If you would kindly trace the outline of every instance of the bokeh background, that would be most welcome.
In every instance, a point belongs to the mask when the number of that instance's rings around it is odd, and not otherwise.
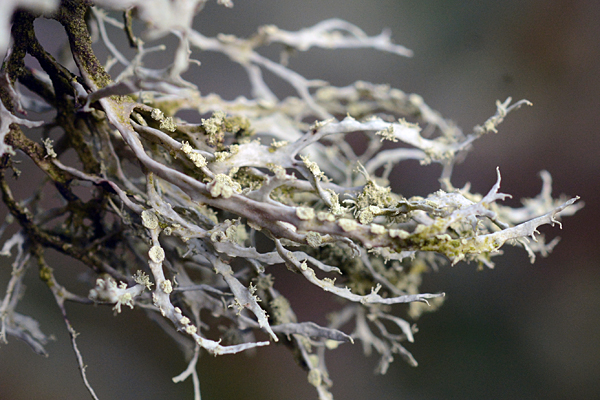
[[[408,348],[421,364],[413,369],[398,358],[385,376],[372,375],[377,359],[363,357],[360,345],[344,345],[329,354],[328,362],[335,399],[600,399],[600,176],[600,2],[593,0],[417,1],[317,0],[237,0],[231,10],[211,4],[197,17],[197,29],[210,36],[220,32],[249,35],[261,24],[277,24],[281,29],[296,30],[334,16],[353,22],[372,35],[390,27],[395,41],[415,51],[411,59],[369,51],[343,50],[315,50],[292,57],[290,66],[307,77],[323,79],[340,86],[359,80],[388,83],[407,92],[421,94],[430,105],[468,131],[494,113],[496,100],[528,98],[535,106],[511,113],[498,132],[480,139],[466,161],[456,168],[452,183],[459,187],[470,181],[475,190],[484,193],[495,183],[497,165],[502,173],[502,191],[515,197],[508,204],[519,205],[518,198],[537,196],[541,187],[538,171],[546,169],[554,176],[554,194],[580,195],[587,207],[563,221],[563,229],[543,229],[550,238],[560,234],[562,241],[550,256],[531,265],[524,251],[507,248],[494,270],[477,271],[475,266],[462,263],[427,275],[422,290],[447,292],[446,304],[436,313],[424,315],[418,322],[420,331]],[[191,382],[175,384],[169,380],[187,367],[174,343],[140,312],[127,310],[115,318],[107,307],[90,308],[70,303],[68,309],[86,365],[88,376],[100,399],[192,399]],[[70,341],[52,297],[31,271],[27,295],[18,310],[40,320],[42,329],[57,338],[47,346],[51,357],[41,358],[15,339],[0,347],[0,399],[89,399],[79,375]],[[199,365],[203,399],[316,399],[316,394],[283,346],[269,346],[249,355],[214,357],[202,355]],[[188,76],[206,94],[214,90],[227,98],[250,93],[243,71],[217,54],[194,52],[202,67],[193,67]],[[278,275],[300,317],[323,323],[326,299],[299,278],[283,273]],[[404,195],[422,195],[438,189],[439,167],[406,163],[394,172],[395,188]],[[40,21],[35,25],[44,44],[57,47],[64,37],[56,23]],[[83,266],[58,257],[52,259],[60,280],[84,272]],[[10,274],[9,260],[0,260],[0,284],[3,288]],[[16,192],[27,190],[35,174],[12,185]],[[125,39],[115,30],[110,35],[116,41]],[[277,89],[279,94],[291,93],[284,85]],[[85,285],[71,287],[85,294]]]

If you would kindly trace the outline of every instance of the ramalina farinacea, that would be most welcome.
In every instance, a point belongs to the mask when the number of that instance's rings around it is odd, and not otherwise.
[[[193,16],[201,11],[207,0],[33,0],[8,0],[9,14],[0,16],[0,54],[5,54],[0,77],[0,189],[9,213],[1,230],[16,223],[19,231],[6,240],[1,254],[16,254],[0,309],[2,342],[13,336],[28,342],[35,351],[44,355],[47,338],[33,318],[18,313],[18,303],[24,293],[23,280],[29,269],[36,266],[65,317],[84,381],[93,398],[74,330],[66,317],[65,301],[110,305],[118,315],[127,306],[169,320],[161,327],[180,337],[191,365],[175,381],[193,377],[196,398],[200,398],[196,363],[201,350],[219,356],[286,341],[322,400],[332,398],[324,355],[344,343],[361,343],[379,353],[378,372],[385,373],[396,354],[412,365],[418,364],[402,343],[414,341],[415,320],[422,312],[434,310],[442,303],[444,293],[420,293],[421,274],[445,262],[465,261],[492,268],[492,258],[505,243],[524,248],[533,262],[537,253],[546,254],[557,243],[536,235],[539,225],[558,223],[558,217],[573,214],[581,205],[576,198],[552,198],[550,175],[544,171],[542,192],[517,209],[502,205],[499,169],[496,182],[484,196],[452,186],[452,168],[470,149],[473,141],[496,129],[508,113],[529,102],[497,101],[495,115],[467,134],[429,107],[420,96],[382,85],[360,81],[342,88],[305,78],[286,66],[286,56],[314,48],[366,48],[410,57],[411,51],[392,42],[387,31],[372,37],[350,23],[333,18],[294,33],[266,25],[246,39],[226,34],[208,37],[192,27]],[[220,52],[247,72],[253,95],[228,101],[216,94],[202,94],[182,76],[196,57],[205,57],[208,52]],[[299,320],[271,272],[284,267],[341,301],[326,326]],[[407,198],[390,190],[390,170],[407,160],[441,164],[440,191],[421,197]],[[44,253],[50,248],[80,261],[90,268],[89,293],[72,293],[69,282],[57,281]],[[54,58],[37,40],[34,22],[38,17],[58,20],[67,34],[71,60]],[[11,186],[24,184],[15,161],[25,154],[47,177],[26,199],[15,198]],[[171,65],[159,70],[144,66],[148,54],[164,49],[151,43],[168,34],[179,39]],[[296,95],[279,99],[261,76],[265,70],[291,86]],[[136,54],[128,60],[106,32],[119,29]],[[264,57],[257,49],[269,45],[282,47],[281,62]],[[367,144],[360,149],[345,140],[349,133],[364,135]],[[92,47],[94,41],[108,49],[109,60],[98,60]],[[43,193],[57,193],[62,203],[51,206],[41,200]],[[199,123],[189,123],[178,116],[178,111],[196,112]],[[396,304],[409,303],[407,315],[398,316]],[[42,68],[30,68],[24,61],[30,54]],[[90,189],[85,199],[73,189],[82,185]],[[220,325],[216,331],[205,323],[205,314]],[[25,110],[38,113],[40,120],[25,119]],[[121,73],[110,74],[117,63]]]

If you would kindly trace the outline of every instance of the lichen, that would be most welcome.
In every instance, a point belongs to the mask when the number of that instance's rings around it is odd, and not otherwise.
[[[210,193],[213,197],[219,197],[228,198],[232,196],[233,194],[241,192],[241,185],[231,179],[228,175],[222,174],[217,174],[211,182],[207,186]]]
[[[301,156],[301,158],[304,164],[313,175],[316,179],[322,179],[325,175],[321,170],[319,166],[316,162],[310,161],[309,157],[305,156]]]
[[[306,234],[306,238],[307,242],[311,247],[316,248],[320,247],[322,243],[322,236],[317,232],[309,232]]]
[[[357,229],[358,225],[358,224],[355,220],[346,218],[343,218],[338,220],[338,225],[346,232],[351,232]]]
[[[144,210],[141,215],[143,225],[148,229],[152,230],[157,229],[159,225],[159,221],[156,215],[153,211],[148,210]]]
[[[181,149],[183,153],[187,155],[187,156],[194,164],[197,168],[201,168],[206,167],[208,163],[204,156],[196,152],[194,152],[194,150],[190,144],[186,141],[185,140],[182,144]]]
[[[151,247],[148,253],[149,256],[152,261],[156,263],[161,263],[165,258],[165,253],[163,248],[155,245]]]
[[[221,34],[207,38],[192,27],[192,12],[207,11],[200,5],[182,19],[180,2],[135,2],[135,10],[125,11],[125,35],[136,48],[134,60],[123,60],[125,53],[103,33],[103,26],[116,23],[100,6],[116,7],[114,1],[60,1],[50,16],[64,26],[77,70],[62,65],[36,40],[35,15],[24,9],[13,15],[10,7],[3,38],[12,23],[12,48],[3,65],[4,79],[0,85],[0,190],[10,215],[5,224],[19,224],[0,252],[5,255],[18,248],[5,299],[0,306],[1,332],[27,339],[38,351],[44,345],[14,319],[29,258],[37,259],[40,277],[53,294],[76,343],[64,306],[65,300],[110,304],[116,313],[140,306],[170,334],[186,336],[178,342],[192,361],[178,381],[192,374],[197,398],[200,392],[195,365],[201,350],[214,355],[235,353],[283,341],[306,371],[321,400],[331,400],[331,381],[324,363],[327,351],[354,340],[380,356],[378,371],[384,373],[397,352],[413,366],[416,362],[401,342],[415,340],[416,326],[408,321],[441,306],[444,293],[420,293],[424,274],[460,260],[491,268],[503,244],[522,246],[531,260],[552,250],[557,240],[546,242],[537,229],[581,208],[576,197],[552,199],[550,176],[544,172],[542,192],[515,209],[501,203],[509,196],[500,192],[500,171],[488,194],[472,193],[469,186],[456,190],[452,184],[452,168],[472,147],[473,141],[497,129],[510,112],[529,102],[497,101],[495,114],[468,134],[430,108],[422,97],[385,85],[360,81],[340,88],[322,81],[303,78],[286,64],[287,55],[313,48],[369,48],[407,56],[411,51],[392,42],[387,34],[371,37],[352,24],[335,19],[291,33],[269,25],[247,39]],[[222,53],[249,73],[249,98],[200,93],[194,83],[186,81],[191,52],[201,58],[209,51]],[[411,159],[421,164],[441,163],[440,190],[408,198],[393,192],[392,170],[402,163],[402,176],[418,176],[403,161]],[[313,304],[309,285],[340,301],[326,326],[299,319],[286,295],[284,264],[292,272],[299,303]],[[46,248],[61,252],[88,267],[89,301],[63,288],[44,260]],[[166,69],[152,69],[145,56],[158,49],[134,37],[132,18],[139,18],[145,42],[174,32],[179,43]],[[14,155],[23,154],[45,173],[44,187],[19,186],[19,193],[29,190],[27,198],[13,194],[7,172],[17,173]],[[99,41],[125,68],[115,82],[95,55],[87,25],[100,28]],[[267,69],[294,89],[281,101],[262,76]],[[40,106],[56,112],[39,114],[43,120],[31,121],[17,117],[20,106]],[[279,63],[267,58],[261,47],[276,43],[285,50]],[[40,99],[28,103],[15,87],[18,81]],[[42,126],[56,139],[56,148],[47,136],[40,144],[34,128]],[[25,56],[35,58],[45,73],[25,69]],[[61,198],[58,205],[43,200],[51,190]],[[83,196],[74,189],[78,184],[93,187]],[[78,355],[81,371],[85,378],[85,365]],[[325,310],[328,300],[317,304]]]
[[[314,218],[315,214],[313,209],[308,207],[297,207],[296,210],[296,214],[299,219],[304,220],[310,220]]]

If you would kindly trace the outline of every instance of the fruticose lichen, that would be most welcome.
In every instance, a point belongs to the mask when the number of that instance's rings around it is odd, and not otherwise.
[[[307,381],[316,388],[320,399],[331,399],[331,382],[325,366],[325,350],[342,351],[340,344],[361,342],[380,353],[378,372],[385,373],[395,354],[416,366],[416,361],[402,343],[413,342],[417,327],[408,320],[441,306],[444,293],[420,293],[422,274],[449,262],[469,261],[489,268],[504,243],[524,248],[533,262],[536,254],[546,255],[557,242],[546,243],[536,230],[542,224],[557,224],[560,217],[573,214],[581,205],[576,198],[552,198],[550,176],[544,171],[542,192],[519,208],[503,206],[499,170],[494,185],[484,196],[451,185],[453,165],[471,149],[472,142],[497,128],[510,112],[529,102],[498,101],[492,117],[467,134],[429,108],[422,97],[387,86],[360,81],[342,88],[305,79],[285,65],[265,58],[258,49],[269,44],[282,46],[284,54],[313,48],[367,48],[410,57],[411,51],[392,42],[387,31],[372,37],[346,21],[331,19],[293,33],[268,25],[248,39],[225,35],[209,37],[192,28],[193,14],[201,12],[207,0],[92,0],[10,0],[5,8],[14,13],[12,43],[0,73],[0,186],[10,214],[6,224],[19,224],[19,231],[4,243],[3,256],[16,249],[12,275],[0,307],[0,340],[18,336],[43,355],[46,337],[31,320],[15,311],[24,291],[22,282],[32,259],[40,266],[40,277],[48,285],[65,317],[64,301],[110,304],[123,319],[123,307],[141,308],[169,321],[162,328],[188,339],[179,342],[193,356],[188,369],[175,382],[194,376],[195,398],[200,396],[195,364],[200,350],[216,355],[234,353],[284,341],[307,372]],[[182,77],[194,58],[207,57],[207,52],[219,52],[247,70],[253,97],[230,100],[200,92]],[[299,319],[270,272],[284,266],[337,299],[327,327]],[[441,190],[410,199],[392,191],[388,177],[393,167],[407,160],[442,164]],[[41,15],[59,20],[69,37],[76,75],[40,48],[32,22]],[[89,266],[89,293],[75,294],[62,287],[45,261],[44,249],[54,249]],[[17,171],[16,153],[30,157],[54,185],[40,187],[25,201],[16,199],[5,176],[9,170]],[[151,42],[172,32],[178,41],[172,65],[161,71],[144,65],[146,54],[159,50]],[[121,35],[135,46],[136,56],[129,61],[105,33],[109,26],[125,28]],[[263,79],[260,71],[267,71],[295,89],[296,95],[280,100]],[[95,55],[86,28],[90,24],[111,55],[105,69]],[[36,123],[17,116],[26,107],[34,111],[56,110],[56,116]],[[8,49],[10,32],[4,16],[0,16],[0,56]],[[95,399],[71,326],[66,317],[84,382]],[[343,138],[353,132],[366,137],[366,149],[353,149]],[[63,203],[53,208],[42,200],[41,192],[56,189]],[[43,71],[33,71],[23,66],[26,54],[36,58]],[[36,142],[28,128],[45,126],[43,142]],[[208,311],[220,325],[209,333],[203,314]],[[145,32],[133,32],[131,21],[135,16],[147,27]],[[88,185],[89,196],[82,198],[73,190],[76,184]],[[200,123],[189,123],[178,112],[195,113]],[[402,319],[395,304],[411,303]],[[123,71],[110,77],[112,63],[122,64]],[[102,10],[126,10],[123,23],[117,20],[122,15]],[[80,162],[64,154],[72,147]],[[20,88],[25,87],[39,97],[33,99]]]

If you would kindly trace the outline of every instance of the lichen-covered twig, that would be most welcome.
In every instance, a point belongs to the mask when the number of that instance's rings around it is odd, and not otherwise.
[[[3,246],[2,254],[19,249],[0,309],[2,341],[11,335],[24,339],[42,355],[46,339],[33,319],[16,312],[28,263],[32,255],[63,313],[86,387],[93,396],[72,327],[66,316],[64,300],[110,304],[120,319],[131,309],[141,309],[179,344],[190,362],[174,382],[192,377],[195,398],[200,399],[200,380],[195,368],[201,350],[215,355],[232,354],[278,342],[288,345],[322,400],[333,398],[324,356],[341,344],[360,342],[368,356],[374,349],[381,357],[376,371],[384,374],[396,354],[415,367],[417,362],[403,343],[414,342],[418,327],[409,321],[440,306],[445,293],[420,293],[424,272],[464,260],[493,268],[492,258],[505,243],[524,247],[533,262],[536,254],[548,255],[558,239],[546,243],[536,230],[543,224],[553,225],[582,206],[577,197],[553,199],[549,174],[544,171],[542,193],[516,209],[501,204],[508,195],[500,192],[500,173],[485,196],[452,186],[452,170],[478,139],[497,129],[508,113],[530,102],[497,101],[495,115],[467,134],[427,105],[421,96],[362,81],[341,88],[301,76],[285,63],[290,53],[313,48],[366,48],[410,57],[411,51],[392,42],[388,31],[372,37],[348,22],[332,19],[295,32],[265,25],[248,39],[222,34],[210,38],[192,27],[193,16],[202,10],[206,0],[157,1],[151,0],[66,0],[42,7],[39,0],[32,7],[63,25],[78,73],[74,74],[37,42],[33,23],[38,15],[20,10],[13,19],[13,44],[0,72],[0,189],[12,218],[22,229]],[[225,100],[217,94],[204,94],[182,78],[196,50],[220,52],[247,71],[253,97]],[[325,326],[299,320],[284,293],[280,293],[271,271],[284,266],[342,303]],[[439,192],[408,198],[393,192],[388,179],[393,168],[406,160],[442,164]],[[47,247],[84,262],[93,272],[87,297],[69,292],[57,283],[42,254]],[[16,199],[6,175],[11,170],[18,176],[16,158],[22,154],[32,159],[50,184],[36,189],[28,200]],[[144,44],[171,33],[179,40],[171,64],[160,70],[144,65],[147,54],[165,49]],[[261,75],[265,69],[291,86],[296,95],[280,100]],[[101,61],[95,55],[88,26],[95,26],[112,59]],[[28,108],[57,110],[52,120],[32,121],[16,115]],[[273,44],[284,46],[279,61],[266,58],[259,48]],[[128,41],[137,53],[130,60],[125,56],[111,29]],[[60,205],[50,206],[39,199],[46,189],[60,193]],[[363,135],[365,146],[361,150],[345,140],[348,135]],[[28,70],[24,60],[29,54],[38,60],[43,71]],[[20,93],[20,83],[41,97],[35,103]],[[42,144],[29,138],[31,128],[44,128]],[[126,11],[123,24],[100,8]],[[180,111],[199,114],[195,123],[182,120]],[[8,41],[0,19],[0,53]],[[146,24],[146,30],[135,33],[134,16]],[[407,316],[399,317],[396,304],[408,304]],[[117,77],[109,73],[116,62],[125,68]],[[89,196],[76,195],[77,184],[89,188]],[[64,155],[73,148],[77,162]],[[202,319],[207,312],[212,316],[211,323]],[[12,0],[10,10],[23,1]]]

